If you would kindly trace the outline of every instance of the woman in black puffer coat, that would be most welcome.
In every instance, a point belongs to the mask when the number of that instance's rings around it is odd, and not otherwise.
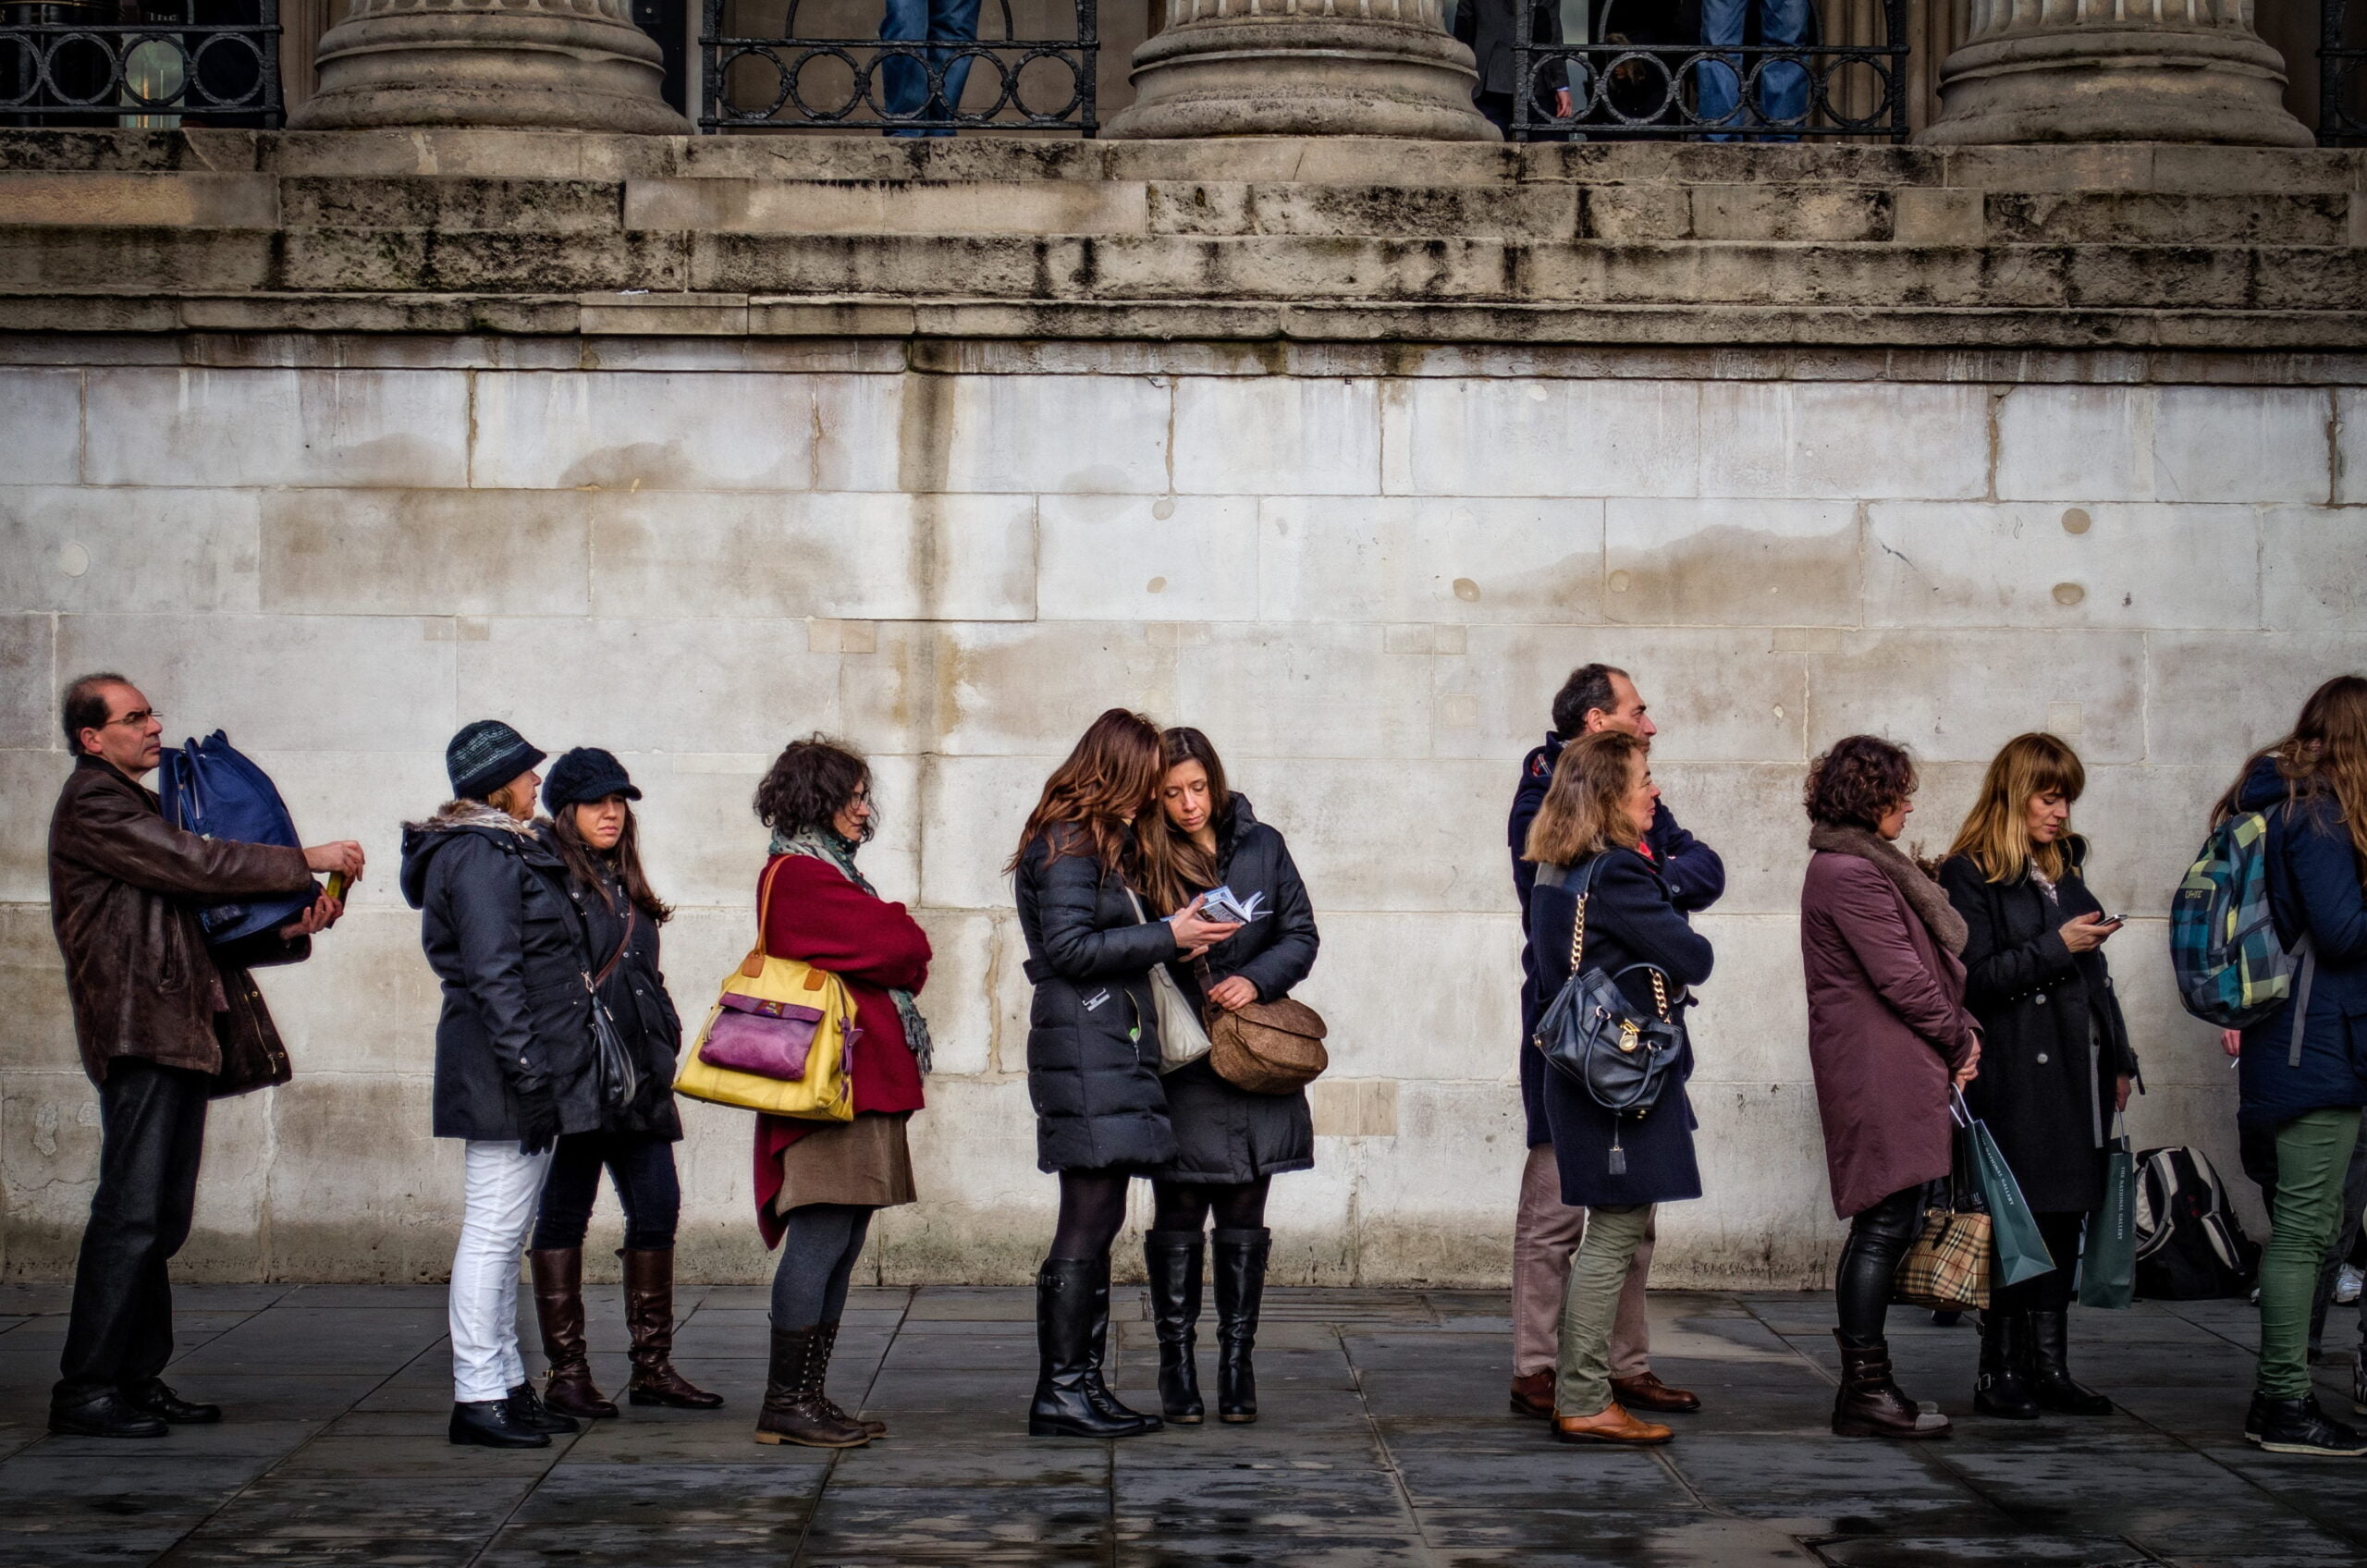
[[[1108,1330],[1109,1249],[1122,1223],[1128,1179],[1172,1161],[1177,1151],[1158,1072],[1161,1053],[1149,972],[1160,962],[1195,957],[1238,928],[1197,919],[1196,903],[1163,924],[1145,920],[1140,904],[1141,864],[1132,824],[1155,805],[1162,771],[1159,732],[1143,717],[1116,708],[1101,714],[1046,784],[1011,864],[1034,994],[1027,1052],[1030,1096],[1037,1116],[1039,1167],[1061,1177],[1061,1210],[1056,1235],[1036,1280],[1040,1375],[1030,1412],[1030,1434],[1114,1438],[1158,1430],[1162,1422],[1121,1404],[1102,1382],[1101,1366]]]
[[[1165,1418],[1189,1425],[1204,1419],[1194,1356],[1203,1270],[1203,1227],[1213,1216],[1216,1300],[1219,1318],[1220,1419],[1236,1425],[1257,1419],[1252,1355],[1270,1240],[1263,1216],[1271,1176],[1313,1166],[1311,1115],[1304,1088],[1281,1095],[1249,1092],[1224,1080],[1204,1056],[1168,1070],[1163,1084],[1178,1153],[1155,1178],[1156,1214],[1144,1246],[1160,1353],[1160,1389]],[[1155,908],[1171,913],[1220,885],[1257,909],[1253,920],[1195,963],[1170,962],[1169,973],[1183,998],[1200,1015],[1282,999],[1311,972],[1319,940],[1309,900],[1281,832],[1257,819],[1246,798],[1231,792],[1214,746],[1196,729],[1166,731],[1160,807],[1146,837]],[[1179,1053],[1166,1041],[1171,1065]]]

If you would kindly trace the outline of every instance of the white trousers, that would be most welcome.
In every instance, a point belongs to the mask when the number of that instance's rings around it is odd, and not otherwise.
[[[552,1151],[523,1155],[517,1142],[469,1141],[465,1145],[464,1219],[451,1268],[448,1321],[454,1365],[454,1398],[462,1403],[499,1401],[526,1378],[517,1331],[517,1303],[521,1258],[530,1234]]]

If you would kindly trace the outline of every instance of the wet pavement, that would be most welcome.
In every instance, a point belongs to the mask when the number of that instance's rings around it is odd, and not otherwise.
[[[834,1395],[891,1423],[888,1439],[840,1455],[751,1442],[767,1332],[763,1291],[738,1286],[686,1291],[678,1362],[732,1403],[715,1413],[638,1410],[530,1453],[450,1448],[442,1435],[450,1392],[440,1288],[185,1286],[176,1386],[229,1409],[225,1424],[141,1443],[55,1439],[41,1427],[64,1317],[61,1288],[0,1287],[0,1562],[10,1568],[161,1562],[575,1568],[825,1564],[1336,1565],[1340,1568],[1824,1563],[1863,1568],[2165,1563],[2280,1568],[2367,1562],[2367,1462],[2270,1457],[2241,1440],[2253,1315],[2242,1303],[2144,1304],[2131,1312],[2074,1314],[2074,1369],[2117,1402],[2111,1417],[2007,1423],[1969,1415],[1975,1334],[1900,1311],[1893,1344],[1906,1387],[1959,1418],[1952,1440],[1912,1445],[1833,1439],[1825,1429],[1836,1369],[1825,1296],[1654,1292],[1656,1370],[1706,1400],[1667,1449],[1630,1452],[1563,1447],[1504,1407],[1509,1334],[1502,1292],[1305,1290],[1270,1292],[1259,1356],[1261,1421],[1181,1428],[1114,1445],[1024,1436],[1034,1360],[1029,1291],[957,1288],[857,1291],[830,1383]],[[1136,1289],[1120,1290],[1119,1389],[1151,1407],[1152,1343]],[[595,1293],[595,1366],[612,1393],[623,1383],[621,1309],[614,1288]],[[2348,1410],[2348,1359],[2320,1371],[2332,1409]]]

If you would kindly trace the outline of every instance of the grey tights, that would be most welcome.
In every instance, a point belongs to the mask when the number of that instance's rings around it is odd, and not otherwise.
[[[801,1329],[839,1321],[843,1313],[852,1270],[864,1246],[873,1207],[816,1203],[791,1209],[785,1218],[787,1226],[771,1290],[770,1318],[775,1329]]]

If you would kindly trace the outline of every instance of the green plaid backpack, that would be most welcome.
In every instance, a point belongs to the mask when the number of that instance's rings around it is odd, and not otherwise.
[[[2297,999],[2290,1060],[2298,1067],[2315,957],[2305,937],[2295,952],[2283,947],[2272,917],[2267,878],[2268,817],[2264,812],[2231,815],[2214,828],[2177,891],[2170,916],[2171,958],[2182,1004],[2190,1014],[2225,1028],[2244,1028],[2268,1017],[2289,998]]]

